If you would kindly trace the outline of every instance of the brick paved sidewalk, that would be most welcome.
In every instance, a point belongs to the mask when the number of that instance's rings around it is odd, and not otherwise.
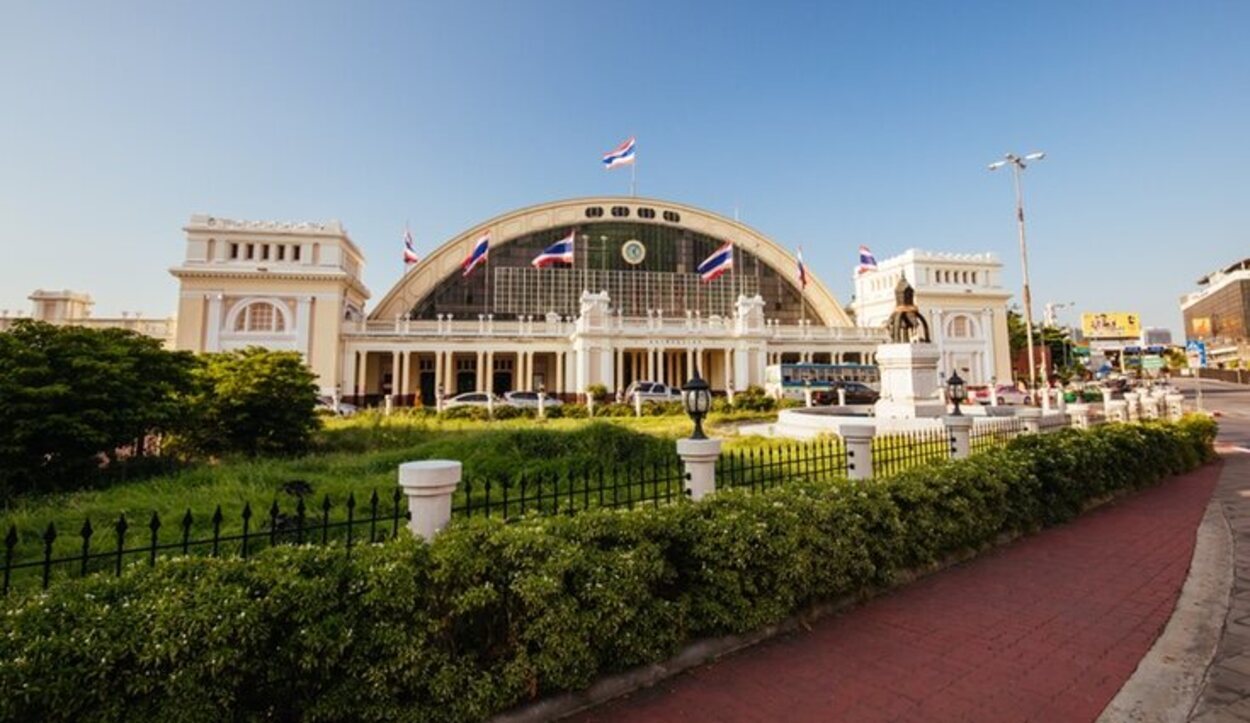
[[[1092,512],[1072,523],[1049,529],[917,582],[846,613],[819,621],[811,631],[775,639],[580,716],[583,721],[1060,721],[1093,721],[1129,676],[1168,621],[1188,572],[1197,528],[1221,470],[1217,463]]]

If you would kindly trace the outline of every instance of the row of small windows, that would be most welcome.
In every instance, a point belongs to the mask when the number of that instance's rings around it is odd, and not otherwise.
[[[978,284],[978,272],[972,271],[936,270],[936,278],[935,283],[944,284],[969,284],[974,285]]]
[[[231,242],[229,246],[229,259],[233,260],[288,261],[297,262],[301,261],[302,246],[297,244],[264,244]]]
[[[618,218],[625,218],[629,216],[631,212],[629,207],[621,206],[615,206],[610,209],[611,216]],[[584,212],[587,218],[599,218],[604,216],[604,209],[601,207],[587,207]],[[653,208],[642,207],[636,210],[639,217],[645,219],[655,219],[656,213]],[[662,216],[663,220],[670,223],[680,223],[681,220],[680,215],[672,211],[663,211]]]

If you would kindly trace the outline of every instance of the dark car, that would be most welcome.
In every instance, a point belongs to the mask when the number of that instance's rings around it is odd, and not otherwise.
[[[838,401],[838,388],[845,390],[845,404],[850,405],[864,405],[873,404],[881,397],[878,392],[866,384],[853,381],[834,382],[832,389],[820,393],[814,401],[820,404],[837,405]]]

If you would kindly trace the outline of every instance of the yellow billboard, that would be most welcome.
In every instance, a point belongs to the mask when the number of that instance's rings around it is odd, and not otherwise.
[[[1140,316],[1134,313],[1112,312],[1104,313],[1082,313],[1082,332],[1087,339],[1139,338],[1141,333]]]
[[[1212,324],[1211,317],[1195,317],[1191,319],[1191,331],[1190,338],[1203,339],[1212,336]]]

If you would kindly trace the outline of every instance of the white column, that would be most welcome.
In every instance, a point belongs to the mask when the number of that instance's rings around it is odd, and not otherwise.
[[[409,392],[409,381],[411,365],[411,352],[404,351],[400,352],[401,368],[398,385],[398,393],[402,396],[406,396]]]
[[[721,451],[721,439],[678,439],[677,444],[677,452],[683,461],[687,477],[685,487],[692,500],[698,501],[715,491],[715,467]]]
[[[343,393],[355,396],[357,394],[356,387],[357,352],[349,349],[343,354],[343,365],[341,389]]]
[[[481,392],[485,390],[484,367],[485,353],[481,350],[476,351],[475,378],[475,391]]]
[[[617,390],[623,390],[624,386],[624,348],[618,347],[615,352],[614,385],[612,391],[614,395]]]
[[[444,373],[445,369],[444,352],[437,349],[434,353],[435,389],[435,395],[437,399],[440,394],[440,387],[443,387],[441,394],[446,392]]]
[[[360,360],[356,370],[356,394],[363,395],[367,393],[367,381],[368,377],[367,373],[368,351],[359,351]]]
[[[407,498],[411,518],[407,525],[413,534],[427,542],[431,541],[450,522],[452,496],[461,480],[462,466],[459,461],[439,460],[426,460],[403,463],[399,467],[398,482]]]
[[[220,351],[220,334],[222,323],[222,312],[223,294],[209,294],[209,300],[206,324],[206,333],[204,347],[204,352],[215,352]]]
[[[392,380],[390,392],[387,397],[393,397],[399,393],[400,375],[400,352],[394,349],[391,353],[391,366]]]
[[[492,394],[494,393],[493,382],[494,362],[493,355],[495,353],[491,350],[486,352],[486,367],[485,372],[486,376],[485,387],[486,392]]]
[[[295,330],[297,337],[297,343],[299,351],[307,359],[311,358],[310,340],[311,336],[311,308],[312,298],[308,296],[302,296],[297,299],[296,307]]]
[[[556,353],[556,393],[563,395],[565,392],[565,376],[566,352],[561,351]]]

